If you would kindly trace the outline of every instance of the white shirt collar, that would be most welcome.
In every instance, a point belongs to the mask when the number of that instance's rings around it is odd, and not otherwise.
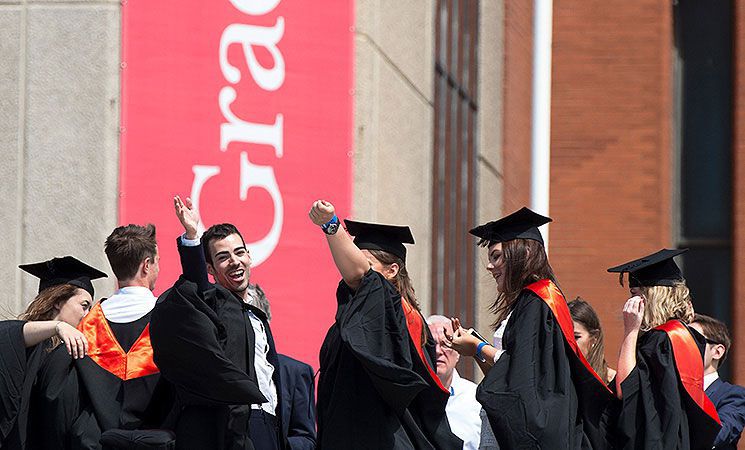
[[[112,296],[117,295],[139,295],[147,297],[154,297],[152,291],[146,287],[142,286],[126,286],[118,289]]]
[[[456,368],[453,369],[451,384],[450,389],[451,396],[457,395],[456,393],[456,389],[459,389],[460,381],[461,383],[461,378],[458,373]]]
[[[150,312],[154,307],[157,299],[152,292],[148,288],[141,286],[129,286],[118,289],[111,297],[101,302],[102,311],[107,320],[116,323],[129,323],[138,320]]]
[[[704,390],[708,389],[709,386],[715,381],[719,378],[718,372],[716,371],[711,373],[704,375]]]

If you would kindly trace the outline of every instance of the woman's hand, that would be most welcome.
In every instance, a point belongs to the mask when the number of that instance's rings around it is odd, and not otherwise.
[[[639,296],[634,296],[627,300],[623,308],[624,334],[627,335],[633,332],[638,332],[641,326],[643,319],[645,306],[643,297]]]
[[[334,217],[335,213],[335,209],[332,203],[322,200],[318,200],[314,202],[309,213],[309,216],[313,223],[319,226],[321,226],[329,222]]]
[[[75,359],[83,358],[87,354],[88,348],[88,343],[86,337],[81,332],[64,321],[60,321],[56,326],[57,335],[58,335],[65,345],[69,354]]]
[[[472,335],[473,329],[463,329],[458,318],[451,319],[454,332],[450,336],[445,331],[446,344],[463,356],[474,356],[481,340]]]

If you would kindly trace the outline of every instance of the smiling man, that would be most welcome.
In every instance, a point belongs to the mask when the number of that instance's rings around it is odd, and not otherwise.
[[[250,406],[238,401],[227,409],[217,407],[204,418],[205,408],[195,408],[194,426],[177,431],[177,441],[182,442],[184,433],[188,435],[188,442],[194,443],[201,438],[197,430],[202,419],[210,419],[216,415],[224,416],[227,430],[211,430],[221,436],[225,433],[232,435],[248,432],[253,448],[271,450],[285,448],[285,438],[281,433],[281,408],[278,408],[280,387],[277,354],[267,318],[263,311],[254,304],[249,288],[251,257],[241,234],[234,225],[226,223],[211,226],[199,239],[198,232],[199,216],[188,198],[184,202],[178,196],[173,200],[177,215],[186,232],[177,239],[184,279],[195,284],[204,303],[200,303],[198,299],[192,303],[200,309],[202,304],[213,310],[216,316],[210,320],[217,330],[221,349],[214,350],[224,355],[231,364],[229,375],[214,374],[218,383],[224,378],[247,380],[257,385],[264,402],[252,402]],[[210,384],[207,379],[194,386],[189,386],[190,394],[205,397]],[[248,448],[249,443],[236,436],[231,442],[241,442],[236,448]],[[208,274],[214,278],[215,284],[209,283]],[[214,396],[220,403],[224,395]],[[160,354],[164,359],[169,357],[165,351]],[[174,369],[186,378],[190,375]]]
[[[481,407],[475,397],[477,385],[470,381],[460,377],[455,367],[459,360],[460,356],[455,350],[443,344],[446,340],[445,333],[452,335],[453,331],[450,319],[440,315],[433,315],[427,318],[427,323],[436,342],[436,372],[442,383],[451,393],[446,406],[446,413],[453,433],[464,441],[463,450],[475,450],[479,448],[481,429],[481,419],[479,414]]]

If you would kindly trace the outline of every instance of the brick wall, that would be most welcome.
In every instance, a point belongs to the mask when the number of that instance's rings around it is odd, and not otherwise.
[[[672,39],[672,9],[669,3],[650,0],[630,0],[621,8],[612,3],[595,3],[592,8],[578,0],[564,0],[554,3],[554,36],[552,104],[552,136],[550,213],[555,222],[551,225],[550,258],[568,301],[579,295],[591,302],[599,314],[606,333],[606,357],[613,367],[616,363],[622,329],[621,308],[629,293],[618,285],[617,276],[606,273],[606,268],[671,245],[671,213]]]
[[[504,4],[505,11],[504,32],[504,62],[503,165],[503,213],[508,214],[522,207],[530,204],[531,126],[532,56],[533,38],[532,34],[533,2],[521,0],[506,0]]]
[[[734,266],[732,310],[732,318],[734,339],[733,350],[730,362],[736,383],[745,385],[745,304],[742,300],[745,295],[745,142],[745,47],[742,43],[745,38],[745,2],[735,2],[734,53],[734,104],[733,119],[734,123],[733,180],[734,185],[733,206],[734,231],[733,262]]]

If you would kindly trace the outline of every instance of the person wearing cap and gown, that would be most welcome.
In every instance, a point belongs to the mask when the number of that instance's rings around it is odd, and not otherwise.
[[[53,348],[61,345],[75,358],[84,356],[87,349],[86,337],[75,328],[93,304],[94,288],[90,280],[105,277],[106,274],[70,256],[66,256],[38,263],[18,266],[23,270],[39,278],[39,293],[18,320],[0,321],[0,449],[26,449],[28,434],[29,406],[38,371]]]
[[[617,272],[623,285],[623,274],[628,272],[631,297],[624,306],[624,338],[622,342],[616,379],[616,395],[623,401],[618,421],[618,447],[627,449],[710,449],[721,427],[715,407],[703,391],[705,338],[687,325],[695,318],[692,303],[684,277],[672,258],[688,250],[663,249],[653,254],[609,269],[608,272]]]
[[[106,238],[105,252],[116,277],[118,288],[112,296],[97,303],[78,326],[89,342],[89,352],[84,359],[71,360],[67,354],[58,350],[51,353],[47,362],[40,372],[38,404],[32,406],[39,412],[35,426],[46,430],[35,437],[34,448],[82,448],[87,449],[130,448],[136,444],[142,448],[166,449],[174,446],[172,433],[158,429],[167,427],[166,421],[173,404],[171,387],[161,376],[154,362],[149,330],[150,317],[157,299],[152,293],[159,274],[159,258],[154,226],[127,225],[118,227]]]
[[[497,316],[494,324],[497,328],[493,345],[481,341],[474,333],[461,327],[459,319],[453,319],[453,335],[448,337],[453,348],[465,356],[474,356],[486,376],[478,386],[476,397],[483,407],[500,448],[604,449],[612,446],[609,430],[613,422],[615,400],[610,391],[583,356],[574,339],[573,324],[565,299],[557,284],[546,254],[538,227],[552,220],[523,207],[515,213],[469,230],[488,251],[487,269],[495,279],[498,296],[492,307]]]
[[[445,411],[449,393],[442,385],[434,369],[435,343],[415,303],[416,299],[405,268],[406,251],[404,243],[414,244],[409,227],[368,223],[346,220],[347,231],[342,230],[332,204],[319,200],[314,203],[308,216],[325,232],[334,261],[342,276],[337,291],[337,310],[334,323],[329,330],[321,347],[317,407],[318,429],[318,448],[327,449],[461,449],[463,442],[451,432]]]

